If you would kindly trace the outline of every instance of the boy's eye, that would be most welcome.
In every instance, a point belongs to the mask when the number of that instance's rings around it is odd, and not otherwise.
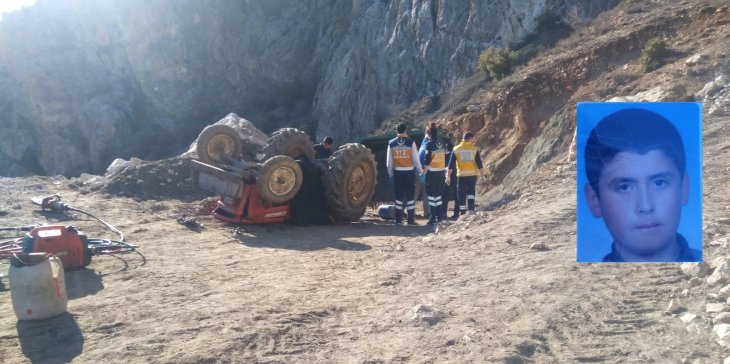
[[[655,188],[662,188],[667,186],[668,185],[668,181],[664,179],[658,179],[653,181],[653,184]]]
[[[632,188],[631,184],[625,183],[621,183],[615,186],[617,192],[629,192],[633,189]]]

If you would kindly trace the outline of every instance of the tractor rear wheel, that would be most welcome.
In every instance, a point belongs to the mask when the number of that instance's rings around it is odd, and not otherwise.
[[[295,128],[282,128],[272,134],[272,136],[267,140],[267,144],[263,150],[264,160],[271,158],[278,155],[284,155],[295,159],[304,156],[311,160],[314,160],[314,151],[312,142],[309,136],[304,132]]]
[[[219,125],[210,125],[203,129],[198,138],[196,149],[199,158],[202,162],[211,164],[227,162],[229,160],[237,160],[241,154],[242,150],[242,144],[238,132],[230,126],[218,124]]]
[[[348,143],[339,148],[328,161],[328,168],[325,174],[325,182],[326,196],[332,217],[339,222],[348,222],[357,221],[364,213],[368,206],[375,189],[377,173],[375,158],[370,149],[359,143]]]
[[[266,201],[273,203],[285,203],[292,199],[299,191],[302,185],[303,177],[301,168],[297,162],[289,156],[279,155],[265,161],[261,168],[256,182],[256,186],[262,198]]]

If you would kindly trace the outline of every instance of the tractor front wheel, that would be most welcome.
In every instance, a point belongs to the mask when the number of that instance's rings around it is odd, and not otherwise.
[[[279,155],[266,160],[263,164],[258,175],[256,185],[262,199],[272,203],[285,203],[292,199],[299,191],[301,187],[303,179],[302,170],[297,161],[287,156]]]

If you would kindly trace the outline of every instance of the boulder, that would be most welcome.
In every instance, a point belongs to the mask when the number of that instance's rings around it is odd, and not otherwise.
[[[695,54],[685,60],[685,64],[688,66],[693,66],[698,64],[702,62],[707,59],[707,56],[702,54]]]
[[[685,323],[689,323],[694,320],[697,316],[698,315],[688,312],[683,312],[683,313],[679,315],[679,319],[683,322]]]
[[[665,313],[671,314],[679,312],[681,310],[681,306],[679,305],[677,301],[671,299],[666,310],[665,309]]]
[[[255,161],[258,159],[258,155],[267,143],[268,136],[260,130],[250,121],[234,113],[230,113],[212,125],[225,125],[229,126],[238,132],[242,145],[242,155],[244,160]],[[187,152],[184,153],[180,156],[187,157],[197,157],[196,151],[198,138],[190,146]]]
[[[730,309],[729,308],[726,304],[722,303],[710,303],[706,304],[706,310],[704,310],[708,313],[713,313],[726,312]]]
[[[721,324],[730,324],[730,312],[722,312],[720,313],[714,317],[712,321],[714,325]]]
[[[726,285],[719,290],[718,295],[721,297],[726,298],[730,298],[730,285]]]
[[[443,320],[444,314],[430,306],[426,305],[417,305],[412,308],[412,315],[411,320],[415,326],[432,326]]]
[[[719,339],[717,343],[725,347],[730,347],[730,324],[718,324],[713,326],[713,332],[717,335]]]
[[[713,271],[713,272],[707,279],[707,283],[711,285],[726,283],[730,278],[730,262],[725,261]]]
[[[705,262],[692,263],[688,262],[680,264],[680,269],[687,275],[691,277],[697,277],[701,278],[706,276],[710,269],[709,265]]]

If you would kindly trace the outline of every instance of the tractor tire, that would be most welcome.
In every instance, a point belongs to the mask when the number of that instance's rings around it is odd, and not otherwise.
[[[375,189],[377,178],[377,172],[375,158],[370,149],[359,143],[348,143],[339,148],[328,161],[328,168],[325,174],[325,184],[326,196],[331,215],[338,222],[351,222],[356,221],[362,217],[369,204]]]
[[[223,163],[229,160],[236,160],[240,157],[242,150],[242,144],[238,132],[230,126],[220,125],[210,125],[203,129],[198,138],[196,149],[199,158],[202,162],[210,164]]]
[[[264,161],[278,155],[284,155],[292,158],[297,159],[303,156],[311,160],[314,160],[314,153],[313,144],[309,136],[304,132],[295,128],[282,128],[272,134],[263,150],[264,157]]]
[[[262,199],[272,203],[285,203],[292,199],[299,191],[301,187],[303,179],[302,169],[295,160],[287,156],[279,155],[265,161],[261,168],[256,182],[256,186]]]

